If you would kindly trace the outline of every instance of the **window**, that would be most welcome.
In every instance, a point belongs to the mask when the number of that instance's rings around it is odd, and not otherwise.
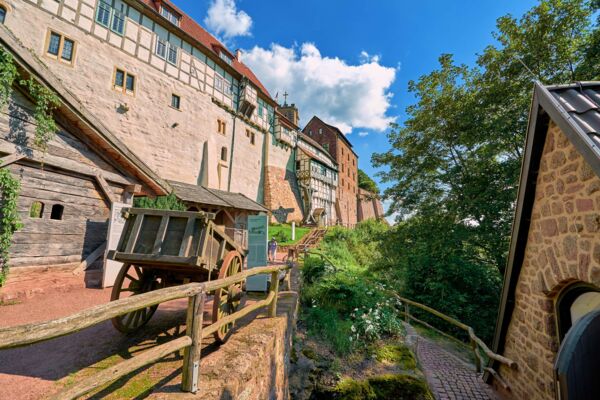
[[[246,135],[250,140],[250,142],[253,146],[255,143],[255,133],[250,130],[251,129],[246,129]]]
[[[312,130],[309,130],[309,136],[312,136],[313,134]]]
[[[227,134],[226,133],[226,125],[225,121],[223,121],[219,119],[217,119],[218,128],[217,132],[223,135]]]
[[[125,5],[123,4],[120,5],[120,10],[118,10],[111,5],[107,0],[99,0],[96,15],[96,22],[110,29],[114,32],[120,35],[123,35],[125,27]]]
[[[124,93],[133,94],[135,93],[136,77],[132,74],[124,70],[119,68],[115,68],[113,88]]]
[[[0,5],[0,24],[4,24],[6,16],[7,11],[5,7],[1,7]]]
[[[44,209],[44,203],[38,201],[34,201],[31,205],[29,214],[30,218],[42,218]]]
[[[561,342],[568,331],[580,318],[589,313],[600,308],[600,289],[586,283],[579,282],[571,285],[564,289],[557,298],[556,307],[556,320],[559,338]]]
[[[59,33],[53,31],[49,31],[47,42],[46,55],[57,60],[64,62],[68,64],[72,64],[74,60],[76,46],[75,41],[72,40]]]
[[[180,17],[173,11],[169,8],[168,8],[163,5],[161,7],[161,15],[172,23],[177,26],[179,26],[180,21]]]
[[[323,143],[323,147],[328,153],[329,151],[329,144],[325,143],[324,145]]]
[[[319,134],[320,134],[324,133],[322,132],[322,128],[319,128]]]
[[[163,59],[165,59],[170,63],[176,65],[178,58],[178,48],[164,39],[157,37],[155,52],[156,55]]]
[[[218,75],[215,75],[214,81],[214,85],[215,89],[223,93],[231,95],[232,93],[231,83],[222,77]]]
[[[258,108],[258,115],[259,117],[263,117],[264,109],[263,104],[261,103],[259,103]]]
[[[220,58],[226,62],[230,65],[232,64],[232,58],[228,56],[225,52],[221,51],[219,53]]]
[[[172,107],[179,110],[180,108],[180,103],[181,101],[180,96],[176,95],[177,94],[172,94],[171,104],[171,108]]]
[[[64,206],[57,204],[56,204],[52,206],[50,219],[55,220],[62,220],[64,208]]]
[[[228,155],[227,152],[227,147],[223,146],[221,149],[221,161],[222,161],[226,162],[227,160]]]

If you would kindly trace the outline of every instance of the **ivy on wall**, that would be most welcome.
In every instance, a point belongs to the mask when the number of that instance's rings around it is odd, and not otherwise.
[[[0,262],[0,286],[3,286],[6,280],[9,268],[9,250],[11,245],[14,232],[22,227],[19,216],[17,206],[17,201],[20,190],[20,182],[6,169],[0,169]]]
[[[9,170],[0,168],[0,286],[3,286],[6,281],[9,269],[9,252],[14,232],[22,227],[17,207],[17,202],[20,190],[20,181],[12,175]],[[48,147],[48,143],[54,136],[57,130],[57,126],[53,116],[53,111],[59,104],[59,99],[52,91],[37,82],[32,78],[19,80],[18,84],[27,90],[35,104],[33,115],[36,126],[33,145],[45,153]],[[9,102],[13,92],[15,83],[19,74],[12,55],[0,46],[0,108],[3,109]]]

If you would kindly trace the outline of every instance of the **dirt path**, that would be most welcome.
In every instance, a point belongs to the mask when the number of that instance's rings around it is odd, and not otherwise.
[[[416,348],[416,354],[430,387],[436,399],[441,400],[459,399],[464,400],[498,400],[499,398],[492,388],[481,380],[480,375],[476,373],[474,365],[468,364],[433,341],[418,334],[412,326],[407,325],[407,332]]]

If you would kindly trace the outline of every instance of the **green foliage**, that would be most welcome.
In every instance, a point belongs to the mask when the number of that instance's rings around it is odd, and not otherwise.
[[[354,350],[361,349],[383,336],[395,336],[403,332],[397,308],[399,304],[389,296],[383,285],[377,283],[367,267],[374,260],[378,258],[380,241],[389,228],[383,223],[370,220],[358,224],[354,230],[338,227],[329,230],[318,250],[327,256],[334,265],[318,257],[307,257],[302,270],[303,286],[302,296],[303,308],[303,319],[306,323],[309,334],[322,338],[339,354],[346,354]]]
[[[285,231],[281,230],[280,230],[275,233],[276,234],[270,235],[279,243],[287,242],[290,238]]]
[[[380,194],[380,190],[376,182],[370,177],[361,169],[358,169],[358,186],[363,189],[368,191],[376,195]]]
[[[12,89],[14,82],[18,75],[18,73],[14,63],[12,55],[2,48],[0,48],[0,108],[4,107],[8,102],[12,93]]]
[[[402,344],[388,344],[384,345],[375,345],[375,357],[380,362],[389,362],[397,365],[404,370],[412,370],[416,369],[416,360],[411,350],[406,346]]]
[[[186,205],[177,198],[174,193],[170,193],[169,195],[165,196],[158,196],[154,198],[146,197],[138,197],[134,198],[134,207],[141,208],[155,209],[168,210],[183,211],[187,210]]]
[[[310,228],[298,226],[296,223],[295,239],[291,241],[291,224],[269,224],[269,233],[271,237],[275,236],[277,241],[279,245],[290,245],[299,242],[306,234],[310,232]],[[280,240],[280,238],[284,239],[286,240]]]
[[[8,169],[0,169],[0,218],[1,222],[0,229],[0,287],[5,283],[9,270],[9,250],[11,245],[14,232],[21,228],[21,224],[17,207],[17,201],[20,190],[20,184],[18,180],[12,176]]]
[[[375,400],[432,400],[434,399],[426,383],[421,379],[408,375],[391,374],[372,377],[367,380],[375,396]]]
[[[32,78],[25,80],[21,80],[19,83],[27,88],[35,103],[34,114],[34,118],[36,122],[36,127],[34,145],[44,152],[47,150],[47,144],[54,136],[58,128],[53,115],[53,111],[59,104],[59,99],[52,91],[37,82]]]

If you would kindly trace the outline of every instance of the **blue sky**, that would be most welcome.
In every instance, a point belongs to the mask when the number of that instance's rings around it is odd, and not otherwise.
[[[411,1],[389,0],[305,0],[301,1],[249,0],[175,0],[176,4],[234,50],[240,48],[244,50],[243,61],[250,65],[272,94],[286,90],[290,93],[289,101],[300,105],[303,126],[314,112],[330,121],[342,125],[359,156],[359,166],[372,176],[376,174],[370,163],[371,154],[389,149],[384,127],[389,120],[403,121],[406,107],[415,101],[407,89],[407,83],[437,67],[437,58],[442,53],[453,53],[457,62],[473,65],[478,53],[493,42],[492,33],[497,18],[508,13],[518,17],[538,2],[533,0],[471,1],[431,0]],[[313,78],[321,72],[326,76],[317,82]]]

